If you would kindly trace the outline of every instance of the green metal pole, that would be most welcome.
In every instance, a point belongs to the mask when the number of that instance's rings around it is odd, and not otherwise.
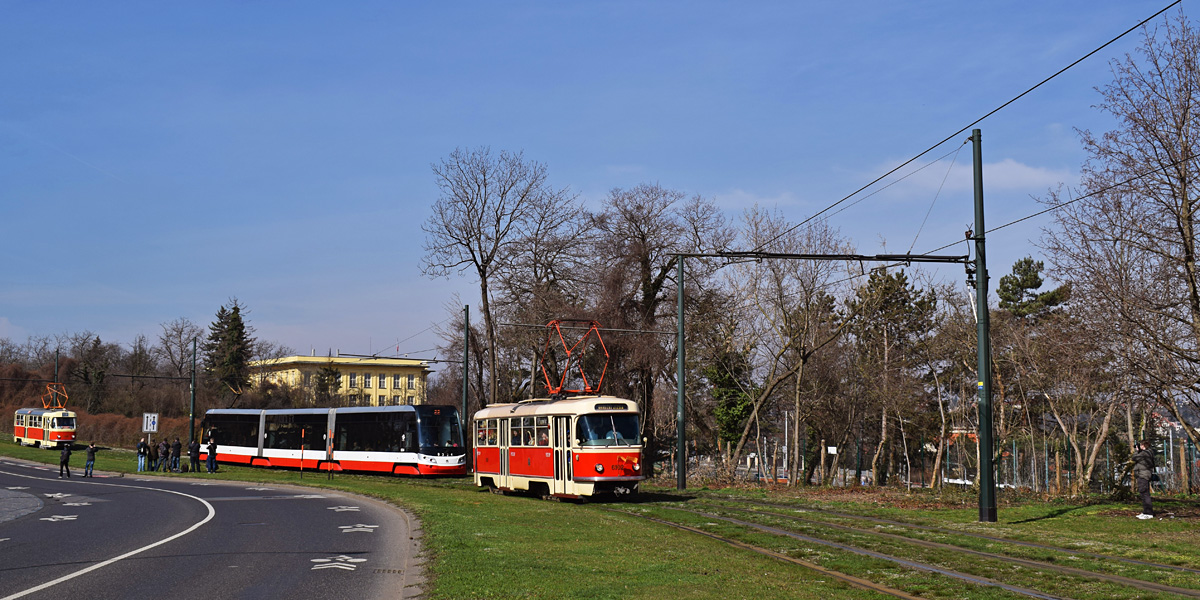
[[[197,344],[197,339],[193,337],[192,368],[190,382],[189,428],[189,441],[195,440],[194,423],[196,388],[196,366]]]
[[[677,404],[677,441],[676,462],[677,490],[686,490],[686,448],[684,407],[685,389],[685,346],[684,323],[684,259],[683,255],[677,255]]]
[[[463,419],[467,419],[467,410],[469,383],[468,376],[469,344],[469,305],[464,305],[464,351],[462,367],[462,375],[463,379],[462,388],[462,407]]]
[[[978,405],[980,465],[979,479],[980,485],[979,522],[997,522],[997,513],[993,458],[992,386],[990,367],[990,322],[988,304],[988,276],[986,264],[981,139],[981,131],[975,128],[972,132],[973,151],[975,230],[974,228],[976,280],[978,380]]]
[[[464,350],[462,366],[462,413],[460,417],[460,422],[467,422],[467,430],[463,432],[465,438],[465,442],[469,448],[473,447],[474,439],[474,434],[469,428],[471,425],[471,419],[467,413],[468,405],[468,399],[469,381],[468,377],[469,343],[469,305],[464,305]],[[467,465],[469,469],[473,461],[473,450],[467,453]]]

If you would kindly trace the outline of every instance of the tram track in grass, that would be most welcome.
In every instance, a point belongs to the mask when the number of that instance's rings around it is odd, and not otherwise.
[[[810,519],[795,515],[789,515],[775,512],[741,508],[736,510],[740,512],[758,514],[814,524],[821,526],[868,535],[872,535],[899,541],[937,550],[946,550],[969,554],[977,557],[1007,562],[1031,569],[1041,569],[1104,581],[1114,584],[1136,588],[1151,592],[1171,594],[1183,597],[1200,598],[1200,589],[1186,588],[1119,575],[990,552],[985,552],[956,545],[914,538],[893,533],[876,531]],[[1164,568],[1167,566],[1154,564],[1155,568]],[[1149,565],[1143,561],[1141,565]]]
[[[1047,552],[1060,553],[1068,557],[1080,557],[1106,562],[1117,562],[1133,567],[1177,572],[1196,576],[1200,581],[1200,569],[1184,566],[1161,563],[1052,545],[996,536],[992,536],[947,528],[843,512],[818,507],[802,506],[731,497],[722,497],[723,501],[735,504],[746,504],[774,509],[832,516],[836,518],[857,521],[867,521],[881,525],[930,532],[935,534],[978,539],[990,543],[1007,544]]]
[[[1051,594],[1032,589],[921,562],[902,558],[800,534],[782,529],[689,509],[673,507],[674,510],[710,519],[718,520],[745,528],[757,530],[775,536],[780,536],[823,546],[846,553],[892,563],[903,568],[946,577],[967,584],[984,588],[993,588],[1009,593],[1003,597],[1017,596],[1047,600],[1063,600],[1070,597]],[[680,530],[715,539],[739,548],[772,557],[837,579],[857,588],[899,598],[922,598],[961,597],[962,587],[940,593],[926,585],[924,593],[914,593],[788,555],[782,552],[667,519],[615,508],[604,508],[610,511],[644,519]],[[976,593],[965,597],[983,597]]]
[[[997,585],[1024,597],[1145,598],[1200,598],[1200,570],[1186,566],[1172,565],[1053,546],[822,509],[737,498],[691,498],[677,503],[661,500],[651,505],[631,506],[624,512],[657,514],[660,520],[690,522],[662,511],[669,510],[774,535],[803,540],[808,543],[890,561],[914,569],[933,569],[943,575],[979,585]],[[712,529],[715,523],[692,523],[693,528]],[[756,545],[778,548],[779,544],[759,541]],[[743,537],[725,530],[725,537]],[[1058,564],[1054,561],[1073,561],[1072,565]],[[863,521],[876,526],[864,529]],[[887,526],[890,531],[880,531],[878,526]],[[850,574],[864,575],[851,568]],[[914,588],[899,586],[910,593]],[[844,522],[828,522],[831,517]],[[935,538],[925,540],[913,535]]]

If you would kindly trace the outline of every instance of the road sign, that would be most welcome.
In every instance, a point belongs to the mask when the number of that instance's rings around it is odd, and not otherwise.
[[[143,413],[143,424],[142,433],[157,433],[158,429],[158,413]]]

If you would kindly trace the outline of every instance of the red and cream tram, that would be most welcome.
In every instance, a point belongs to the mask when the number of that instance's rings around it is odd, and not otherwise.
[[[15,410],[14,421],[14,441],[22,445],[39,446],[47,448],[56,448],[60,446],[73,444],[76,436],[76,413],[62,408],[23,408]]]
[[[67,397],[63,383],[49,383],[46,392],[42,397],[43,408],[23,408],[15,410],[14,419],[14,441],[19,444],[47,448],[57,448],[63,445],[72,445],[76,437],[76,413],[65,408]]]
[[[419,405],[399,406],[266,410],[238,409],[214,409],[207,412],[203,423],[202,458],[207,459],[207,443],[210,437],[217,442],[217,463],[255,466],[436,476],[465,475],[467,471],[457,408],[451,406]]]
[[[608,396],[579,396],[560,399],[529,400],[515,404],[491,405],[475,413],[473,423],[475,446],[474,480],[477,486],[487,487],[496,492],[526,491],[550,498],[582,498],[605,494],[620,496],[636,494],[643,476],[642,442],[639,437],[639,415],[636,404],[629,400]]]

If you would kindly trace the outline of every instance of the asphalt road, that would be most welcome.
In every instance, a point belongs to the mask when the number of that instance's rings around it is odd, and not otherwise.
[[[263,486],[195,477],[82,477],[82,468],[73,468],[71,479],[59,479],[57,467],[0,458],[0,600],[66,598],[113,599],[146,598],[260,599],[281,598],[406,598],[418,596],[422,582],[417,550],[418,525],[405,513],[377,501],[341,493],[282,486]]]

